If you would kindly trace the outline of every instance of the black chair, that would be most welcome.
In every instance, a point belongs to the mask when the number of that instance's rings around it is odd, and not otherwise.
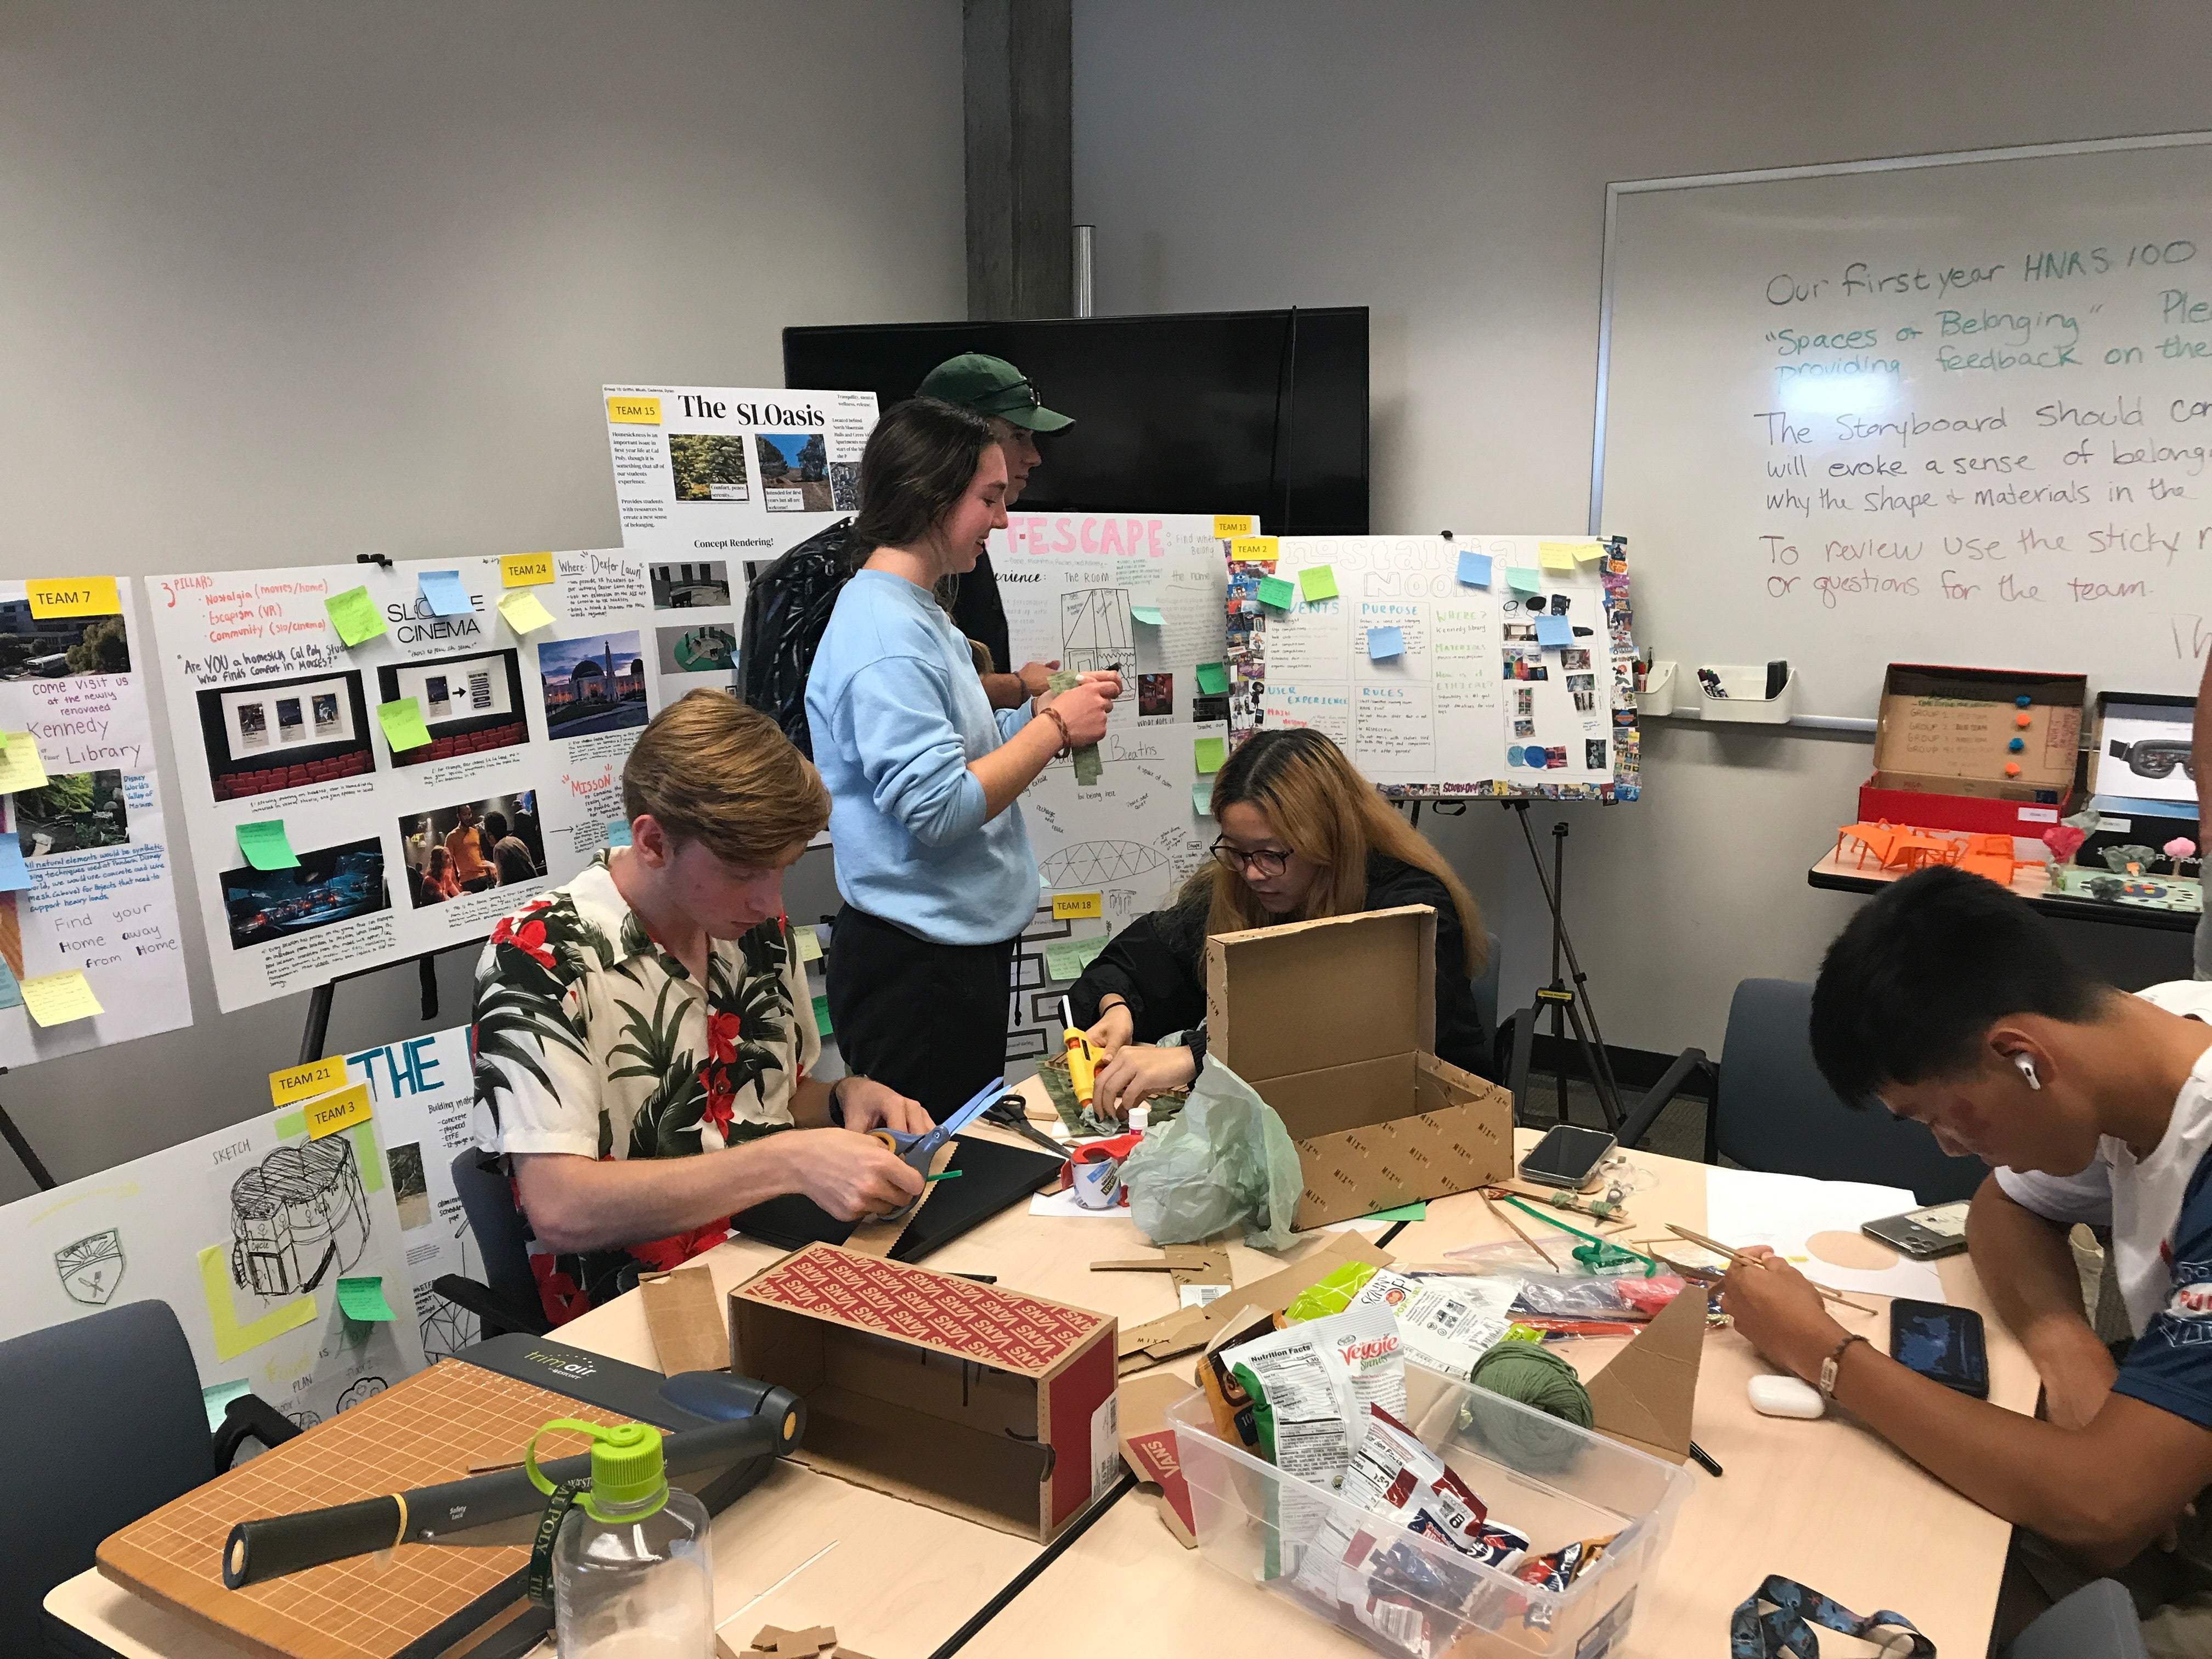
[[[147,1300],[112,1308],[0,1343],[0,1398],[10,1402],[33,1447],[0,1465],[0,1632],[17,1632],[5,1647],[42,1630],[50,1651],[112,1659],[112,1650],[43,1613],[43,1599],[55,1586],[91,1567],[100,1540],[226,1470],[248,1437],[273,1447],[301,1432],[265,1402],[250,1395],[230,1401],[222,1428],[210,1436],[201,1382],[190,1346],[174,1313],[166,1303]]]
[[[1988,1171],[1978,1158],[1947,1157],[1925,1127],[1893,1118],[1879,1106],[1853,1109],[1830,1090],[1814,1061],[1809,1040],[1810,985],[1785,980],[1751,979],[1740,981],[1732,1000],[1717,1081],[1708,1094],[1706,1162],[1723,1156],[1747,1169],[1826,1179],[1910,1187],[1923,1205],[1970,1197]],[[1701,1052],[1690,1049],[1631,1113],[1617,1133],[1623,1146],[1633,1146],[1704,1060]]]
[[[2005,1650],[2005,1659],[2147,1659],[2147,1649],[2132,1599],[2124,1586],[2112,1579],[2098,1579],[2066,1596],[2045,1611],[2016,1637]]]
[[[483,1260],[484,1279],[480,1281],[457,1275],[441,1275],[431,1282],[432,1291],[479,1318],[485,1338],[513,1332],[541,1336],[551,1330],[529,1264],[525,1220],[514,1204],[511,1184],[495,1156],[471,1147],[456,1155],[451,1167],[453,1181]]]

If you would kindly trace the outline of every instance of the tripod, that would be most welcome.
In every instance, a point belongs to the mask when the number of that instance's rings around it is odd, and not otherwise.
[[[1525,1099],[1534,1029],[1547,1009],[1550,1014],[1556,1087],[1556,1115],[1558,1121],[1568,1121],[1568,1069],[1564,1042],[1570,1027],[1609,1130],[1618,1133],[1625,1117],[1621,1099],[1581,966],[1564,919],[1565,849],[1571,826],[1564,820],[1554,824],[1552,869],[1548,875],[1528,822],[1528,800],[1516,799],[1501,803],[1517,816],[1552,918],[1552,975],[1550,984],[1536,991],[1536,1001],[1527,1019],[1516,1022],[1510,1084],[1516,1105]]]

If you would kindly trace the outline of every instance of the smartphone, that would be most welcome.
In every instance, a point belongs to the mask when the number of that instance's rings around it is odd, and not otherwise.
[[[1608,1133],[1562,1123],[1549,1129],[1519,1166],[1522,1177],[1529,1182],[1577,1190],[1588,1184],[1616,1145],[1615,1137]]]
[[[1896,1297],[1890,1308],[1890,1350],[1893,1358],[1914,1370],[1962,1394],[1986,1400],[1990,1389],[1983,1319],[1976,1310]]]
[[[1863,1223],[1861,1231],[1917,1260],[1933,1260],[1966,1249],[1966,1223],[1970,1200],[1959,1200]]]

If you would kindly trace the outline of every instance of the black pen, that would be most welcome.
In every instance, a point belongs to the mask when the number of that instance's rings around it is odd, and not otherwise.
[[[1722,1467],[1700,1447],[1693,1441],[1689,1443],[1688,1455],[1712,1476],[1719,1477],[1724,1474]]]

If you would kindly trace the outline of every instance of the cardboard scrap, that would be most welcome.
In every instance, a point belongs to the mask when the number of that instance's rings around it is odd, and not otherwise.
[[[1681,1464],[1688,1456],[1693,1406],[1707,1323],[1705,1292],[1701,1285],[1692,1285],[1685,1289],[1600,1371],[1585,1382],[1595,1411],[1595,1426],[1601,1431],[1640,1451]]]
[[[1185,1548],[1195,1548],[1195,1522],[1189,1487],[1181,1467],[1174,1430],[1166,1419],[1168,1407],[1194,1393],[1188,1379],[1173,1370],[1163,1369],[1123,1380],[1118,1389],[1118,1435],[1121,1456],[1140,1480],[1159,1488],[1159,1513],[1162,1522]]]
[[[833,1626],[819,1626],[795,1632],[770,1625],[761,1627],[748,1648],[738,1649],[729,1637],[717,1633],[718,1659],[759,1659],[759,1656],[775,1656],[775,1659],[866,1659],[866,1656],[840,1644]]]
[[[723,1316],[708,1268],[692,1265],[665,1273],[641,1275],[638,1290],[661,1371],[671,1377],[687,1371],[726,1370],[728,1364],[728,1342]]]
[[[1257,1315],[1279,1310],[1303,1290],[1340,1267],[1356,1261],[1384,1267],[1397,1259],[1357,1232],[1329,1235],[1327,1242],[1283,1270],[1200,1306],[1179,1308],[1175,1313],[1118,1332],[1117,1350],[1124,1376],[1205,1346],[1220,1332],[1240,1328]]]
[[[1164,1246],[1160,1257],[1093,1261],[1091,1271],[1167,1272],[1178,1291],[1187,1285],[1232,1286],[1233,1276],[1229,1252],[1226,1245],[1173,1244]]]

